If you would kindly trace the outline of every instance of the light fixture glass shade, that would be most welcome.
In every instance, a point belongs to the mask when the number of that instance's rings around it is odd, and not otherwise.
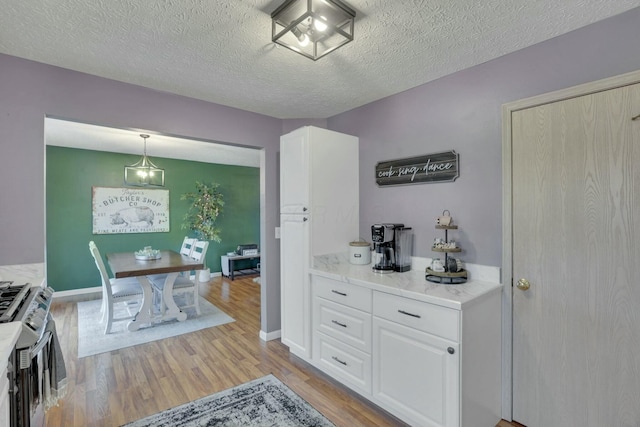
[[[320,58],[353,40],[353,35],[355,12],[344,3],[338,0],[287,0],[272,13],[272,41],[296,52],[315,61]]]
[[[140,135],[144,140],[144,153],[142,157],[139,161],[132,165],[124,167],[124,179],[125,185],[138,186],[149,186],[164,187],[164,169],[159,168],[146,156],[146,141],[149,135],[142,134]]]

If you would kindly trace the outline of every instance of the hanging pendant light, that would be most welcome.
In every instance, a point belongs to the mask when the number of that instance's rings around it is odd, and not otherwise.
[[[142,158],[136,163],[129,166],[125,166],[124,177],[125,185],[140,186],[149,186],[164,187],[164,169],[159,168],[147,157],[146,150],[146,142],[150,135],[144,134],[140,134],[144,141],[144,152]]]

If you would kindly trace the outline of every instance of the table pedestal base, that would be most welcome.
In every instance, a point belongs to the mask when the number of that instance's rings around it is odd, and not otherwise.
[[[173,319],[180,321],[186,320],[187,314],[179,309],[173,298],[173,285],[179,273],[174,272],[168,274],[165,280],[162,298],[165,307],[154,307],[153,288],[149,280],[146,276],[137,276],[143,291],[143,298],[142,305],[132,321],[128,323],[127,328],[130,332],[137,331],[141,325],[155,323]]]

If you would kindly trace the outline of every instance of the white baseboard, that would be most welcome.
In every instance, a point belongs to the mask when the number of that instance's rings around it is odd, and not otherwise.
[[[222,272],[211,272],[210,275],[211,278],[218,277],[218,276],[222,276]],[[196,276],[195,274],[191,274],[189,277],[189,279],[194,281],[196,280]]]
[[[55,291],[52,298],[64,298],[90,294],[97,294],[100,298],[102,291],[102,287],[94,287],[90,288],[86,288],[70,290],[62,291]]]
[[[261,340],[264,341],[268,341],[276,339],[279,339],[281,336],[281,331],[279,330],[268,333],[265,333],[265,332],[261,330],[259,335]]]

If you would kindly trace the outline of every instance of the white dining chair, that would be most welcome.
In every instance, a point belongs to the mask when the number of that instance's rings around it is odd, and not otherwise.
[[[185,236],[180,250],[180,254],[187,256],[190,256],[195,244],[198,240],[195,238],[189,238]]]
[[[99,251],[94,242],[90,240],[89,245],[90,250],[101,276],[102,286],[101,323],[106,321],[104,334],[110,334],[113,322],[133,319],[135,313],[131,311],[135,305],[136,311],[143,297],[142,287],[136,278],[123,278],[119,279],[113,278],[109,278],[106,268]],[[125,303],[130,316],[114,318],[114,305],[118,303]]]
[[[192,281],[188,275],[178,275],[173,286],[173,296],[182,294],[185,295],[185,300],[186,304],[181,305],[181,308],[191,307],[192,305],[195,309],[198,316],[201,314],[199,303],[198,281],[197,280],[198,276],[197,273]],[[205,259],[209,243],[208,241],[201,241],[197,240],[193,246],[190,256],[195,261],[202,261]],[[160,306],[163,313],[165,306],[163,293],[166,277],[148,276],[152,284],[156,291],[155,294],[159,296],[160,300]]]
[[[194,246],[198,239],[185,236],[182,244],[180,250],[180,254],[186,256],[190,257],[193,250]],[[150,281],[163,281],[167,278],[167,274],[157,274],[155,275],[149,275],[147,276]],[[182,272],[181,275],[189,275],[189,271],[185,272]]]

